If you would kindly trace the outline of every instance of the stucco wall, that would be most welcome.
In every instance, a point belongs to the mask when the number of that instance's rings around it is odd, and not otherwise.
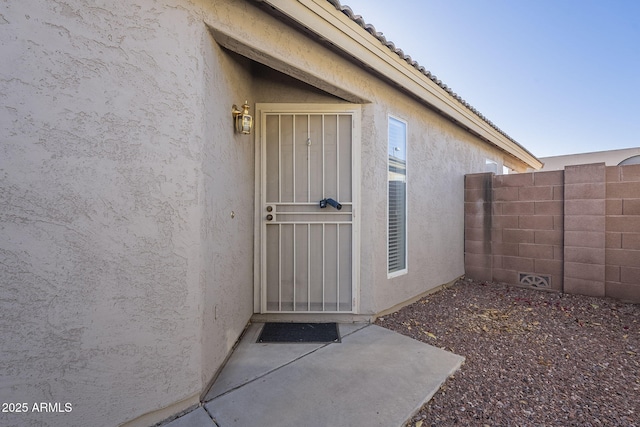
[[[371,315],[403,302],[464,274],[464,174],[484,171],[487,159],[522,170],[524,165],[455,125],[451,122],[343,57],[326,49],[321,43],[303,36],[294,29],[282,26],[281,20],[265,16],[260,18],[260,26],[255,25],[254,15],[248,14],[242,19],[251,26],[239,27],[234,19],[216,20],[208,22],[216,39],[229,48],[252,57],[277,71],[254,65],[254,99],[258,102],[325,102],[330,103],[357,102],[362,104],[361,141],[362,163],[361,178],[361,250],[360,313]],[[386,274],[387,256],[387,123],[389,113],[407,121],[409,128],[409,172],[409,273],[389,281]],[[294,78],[305,82],[294,83]]]
[[[234,134],[230,111],[233,104],[240,105],[253,95],[253,87],[249,61],[230,55],[217,45],[208,31],[202,35],[205,64],[204,110],[206,114],[202,169],[203,181],[203,215],[201,227],[201,257],[202,267],[200,281],[204,291],[204,317],[202,339],[202,382],[206,385],[213,377],[244,328],[253,310],[252,302],[253,288],[253,255],[254,155],[253,136]]]
[[[502,154],[422,105],[268,15],[253,4],[228,0],[183,2],[142,0],[97,3],[81,0],[61,2],[5,1],[0,11],[2,113],[0,117],[0,265],[0,326],[3,332],[0,354],[0,402],[71,402],[71,413],[0,416],[1,425],[148,425],[197,402],[252,315],[253,301],[255,166],[253,138],[232,133],[230,105],[248,102],[362,102],[362,204],[361,311],[371,315],[463,275],[463,175],[484,170],[486,158],[502,163]],[[388,281],[386,272],[387,116],[391,114],[409,123],[409,273]],[[210,28],[237,34],[249,45],[274,55],[263,61],[306,83],[255,63],[218,45]]]
[[[539,158],[544,164],[541,171],[564,170],[565,166],[589,164],[604,162],[606,166],[615,166],[628,159],[640,156],[640,147],[627,149],[613,150],[565,155]]]
[[[252,105],[263,102],[340,103],[344,101],[313,87],[219,46],[208,32],[203,37],[205,64],[205,109],[207,117],[215,117],[223,120],[205,120],[205,143],[203,148],[204,210],[201,254],[203,262],[201,280],[204,291],[203,362],[202,378],[205,383],[213,378],[253,312],[254,220],[255,186],[254,153],[255,135],[238,135],[233,132],[230,110],[233,104],[239,105],[246,100]],[[207,23],[218,22],[216,15],[206,14]],[[256,111],[251,111],[257,121]]]
[[[484,171],[487,158],[502,166],[505,161],[503,154],[429,109],[336,54],[328,51],[316,42],[299,37],[290,29],[281,29],[277,32],[267,31],[276,40],[290,40],[287,44],[278,43],[278,50],[285,56],[304,59],[304,71],[309,74],[326,76],[337,89],[336,93],[349,91],[353,96],[363,99],[361,125],[361,249],[360,314],[372,315],[450,281],[464,274],[464,174]],[[387,138],[388,114],[408,121],[409,239],[409,274],[389,280],[387,276]],[[263,66],[253,65],[255,102],[311,102],[342,103],[346,101]],[[303,65],[294,63],[283,69],[293,75],[303,74],[294,67]],[[304,51],[304,57],[295,54]]]
[[[464,176],[467,171],[483,171],[488,158],[502,163],[500,154],[440,116],[409,98],[400,96],[389,87],[381,84],[372,89],[372,104],[363,110],[363,114],[362,203],[362,307],[364,312],[375,313],[383,311],[436,287],[447,283],[464,274]],[[407,274],[387,279],[387,126],[389,114],[408,122],[407,173],[408,209],[407,217],[408,225]]]
[[[0,165],[0,261],[2,345],[0,359],[0,402],[71,402],[73,411],[63,414],[0,415],[1,425],[117,425],[166,407],[166,414],[193,404],[238,337],[252,312],[253,149],[251,143],[234,136],[230,119],[231,104],[245,101],[244,64],[233,64],[215,43],[202,20],[217,13],[210,3],[136,1],[100,3],[77,0],[65,2],[10,1],[2,6],[0,22],[3,61],[0,65],[2,99]],[[136,422],[145,426],[163,415],[159,413]]]

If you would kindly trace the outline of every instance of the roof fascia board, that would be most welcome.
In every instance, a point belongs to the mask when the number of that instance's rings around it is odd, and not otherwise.
[[[400,57],[326,0],[260,0],[278,10],[322,38],[329,41],[338,48],[359,61],[370,65],[379,72],[388,77],[414,95],[442,113],[504,151],[519,158],[534,169],[540,168],[543,164],[523,148],[499,132],[410,64]]]

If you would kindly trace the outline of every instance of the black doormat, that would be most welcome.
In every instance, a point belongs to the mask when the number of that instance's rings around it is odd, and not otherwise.
[[[272,323],[265,323],[261,333],[257,341],[259,343],[325,343],[340,342],[340,337],[337,323],[291,323],[276,322]]]

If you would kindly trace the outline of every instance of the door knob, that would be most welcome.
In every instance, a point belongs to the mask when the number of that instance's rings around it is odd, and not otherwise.
[[[267,221],[271,221],[273,220],[273,216],[272,214],[268,214],[266,217]]]

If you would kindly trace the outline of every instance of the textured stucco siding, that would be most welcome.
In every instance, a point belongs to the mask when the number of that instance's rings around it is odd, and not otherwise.
[[[253,217],[254,195],[254,152],[253,135],[234,135],[231,117],[231,106],[252,99],[253,85],[248,61],[230,55],[218,46],[207,31],[203,36],[206,84],[204,89],[205,137],[202,166],[204,199],[201,233],[201,251],[202,271],[200,279],[204,294],[204,307],[201,376],[204,386],[212,379],[243,330],[253,311]]]
[[[252,314],[254,299],[255,166],[255,137],[233,134],[230,106],[243,103],[329,103],[362,102],[360,313],[372,315],[452,280],[464,273],[464,174],[484,171],[486,158],[502,164],[504,155],[434,112],[261,10],[259,2],[157,0],[106,1],[70,0],[58,1],[10,0],[0,5],[0,181],[0,402],[71,402],[72,413],[0,416],[0,426],[58,425],[77,426],[149,425],[194,404],[223,363]],[[389,113],[408,122],[409,242],[408,274],[387,280],[387,122]],[[219,45],[215,35],[234,34],[245,43],[238,48],[267,65],[260,65]]]
[[[253,65],[253,92],[256,102],[312,102],[345,103],[339,96],[344,93],[346,98],[362,100],[360,193],[361,197],[361,223],[360,314],[372,315],[455,279],[464,274],[464,174],[484,171],[487,159],[523,170],[526,166],[457,126],[452,122],[390,86],[339,55],[326,50],[321,44],[301,36],[290,28],[283,27],[275,18],[263,17],[260,30],[244,28],[238,36],[244,45],[229,41],[230,47],[245,50],[247,45],[266,52],[271,45],[270,52],[255,56],[282,72],[305,80],[304,84],[265,67]],[[408,274],[387,280],[387,128],[389,114],[408,121],[408,183],[409,269]],[[211,22],[214,34],[232,33],[232,25],[227,22]],[[334,97],[311,86],[316,83],[325,90],[334,93]],[[323,76],[324,82],[318,83],[313,76]],[[281,58],[286,58],[289,62],[283,63]],[[245,20],[251,23],[251,15]]]
[[[195,402],[214,370],[218,368],[250,316],[251,300],[237,307],[238,295],[251,294],[252,204],[253,153],[247,144],[238,155],[228,120],[209,124],[205,112],[228,118],[231,104],[226,100],[218,106],[219,87],[204,86],[218,68],[207,29],[202,20],[203,11],[181,2],[128,1],[122,2],[42,1],[5,1],[0,11],[0,29],[3,61],[0,65],[0,93],[2,98],[0,162],[0,262],[2,347],[0,357],[0,402],[71,402],[73,411],[66,414],[0,415],[1,425],[116,425],[184,400]],[[227,278],[235,265],[231,257],[247,260],[249,271]],[[236,203],[237,175],[246,181],[243,201]],[[214,286],[225,280],[224,295]],[[213,325],[215,318],[225,317],[225,324]],[[230,335],[219,341],[216,335]],[[211,362],[206,373],[202,365]],[[231,221],[233,209],[239,214]]]
[[[363,109],[362,206],[362,239],[361,277],[363,313],[378,313],[453,280],[464,274],[464,171],[483,172],[487,158],[502,163],[502,156],[497,151],[434,112],[406,97],[400,96],[390,88],[380,85],[371,90],[374,101]],[[387,278],[387,126],[389,114],[407,122],[407,226],[407,273],[390,279]]]
[[[564,170],[565,166],[590,164],[604,162],[606,166],[616,166],[625,161],[640,155],[640,147],[624,149],[574,154],[546,157],[539,158],[544,164],[542,171]]]

